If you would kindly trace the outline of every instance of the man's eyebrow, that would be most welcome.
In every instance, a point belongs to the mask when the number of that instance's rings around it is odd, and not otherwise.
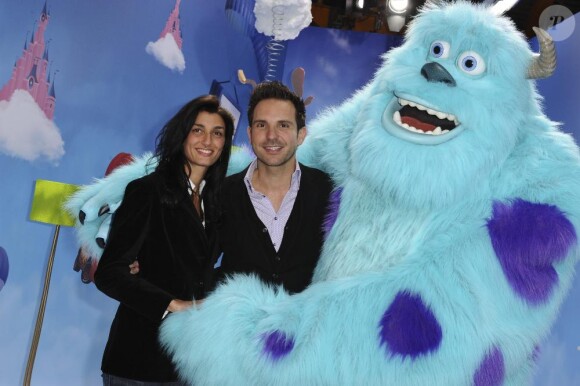
[[[294,122],[290,119],[279,119],[281,120],[277,120],[276,123],[292,123]],[[264,119],[254,119],[252,123],[264,123],[268,121]]]

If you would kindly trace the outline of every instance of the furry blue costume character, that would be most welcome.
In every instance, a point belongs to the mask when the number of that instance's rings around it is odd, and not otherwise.
[[[402,46],[389,52],[372,82],[341,106],[330,110],[310,125],[310,133],[300,150],[301,160],[330,172],[337,185],[327,223],[327,239],[310,288],[291,296],[248,276],[235,276],[215,290],[200,308],[170,316],[162,327],[161,340],[173,356],[181,377],[197,385],[355,385],[519,385],[529,383],[538,346],[549,331],[561,302],[570,286],[578,256],[577,231],[580,225],[580,155],[571,137],[561,132],[542,112],[532,78],[547,76],[553,68],[553,48],[543,31],[538,31],[543,54],[535,56],[510,21],[483,7],[460,3],[449,5],[429,4],[412,23]],[[82,207],[93,214],[108,195],[86,201],[94,192],[77,196],[72,212]]]

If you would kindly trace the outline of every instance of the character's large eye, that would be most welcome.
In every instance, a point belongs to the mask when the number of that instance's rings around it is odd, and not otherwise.
[[[486,65],[484,59],[477,53],[473,51],[466,51],[459,56],[457,63],[458,67],[463,71],[468,74],[473,75],[479,75],[483,73],[486,69]]]
[[[448,57],[449,55],[450,48],[450,44],[448,42],[444,41],[435,41],[431,44],[430,51],[430,55],[436,58],[444,59]]]

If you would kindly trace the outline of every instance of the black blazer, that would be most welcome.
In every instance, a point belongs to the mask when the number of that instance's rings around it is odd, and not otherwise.
[[[310,168],[300,164],[301,174],[300,187],[284,232],[283,240],[277,253],[274,248],[266,227],[260,220],[256,213],[248,194],[244,179],[247,169],[226,179],[222,187],[221,203],[223,208],[223,218],[220,224],[220,242],[223,252],[221,266],[216,275],[220,277],[236,273],[255,273],[265,282],[282,286],[288,291],[293,293],[302,291],[310,284],[314,270],[319,258],[323,242],[323,222],[327,211],[329,196],[332,190],[332,184],[328,175],[318,169]]]
[[[167,307],[172,299],[192,300],[204,298],[207,287],[210,283],[211,261],[215,259],[216,247],[214,224],[206,223],[205,229],[186,191],[181,200],[174,208],[161,203],[161,184],[163,176],[155,172],[150,175],[133,181],[127,186],[122,204],[115,213],[107,244],[95,274],[95,283],[99,290],[121,302],[112,324],[101,367],[103,372],[122,377],[144,381],[174,381],[177,377],[169,358],[162,352],[158,343],[158,329]],[[140,268],[139,275],[131,275],[128,267],[138,257]]]

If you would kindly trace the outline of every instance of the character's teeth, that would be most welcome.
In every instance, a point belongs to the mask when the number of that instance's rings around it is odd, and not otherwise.
[[[398,110],[393,113],[393,121],[402,127],[411,132],[417,133],[425,135],[440,135],[448,133],[450,130],[444,130],[439,126],[431,131],[425,131],[421,130],[402,122],[401,114]],[[454,115],[441,112],[431,109],[419,104],[400,98],[398,99],[399,104],[403,106],[411,106],[421,110],[425,111],[431,115],[437,116],[440,119],[446,119],[454,122],[457,126],[459,123]]]
[[[401,104],[403,106],[411,105],[412,107],[413,103],[405,99],[401,98],[399,98],[399,104]]]
[[[410,106],[422,111],[426,111],[428,114],[436,116],[440,119],[446,119],[455,123],[455,125],[459,125],[457,118],[453,114],[449,114],[432,109],[420,104],[402,98],[398,98],[398,101],[401,106]]]
[[[399,111],[395,111],[395,113],[393,115],[393,119],[397,124],[401,124],[401,117]]]

